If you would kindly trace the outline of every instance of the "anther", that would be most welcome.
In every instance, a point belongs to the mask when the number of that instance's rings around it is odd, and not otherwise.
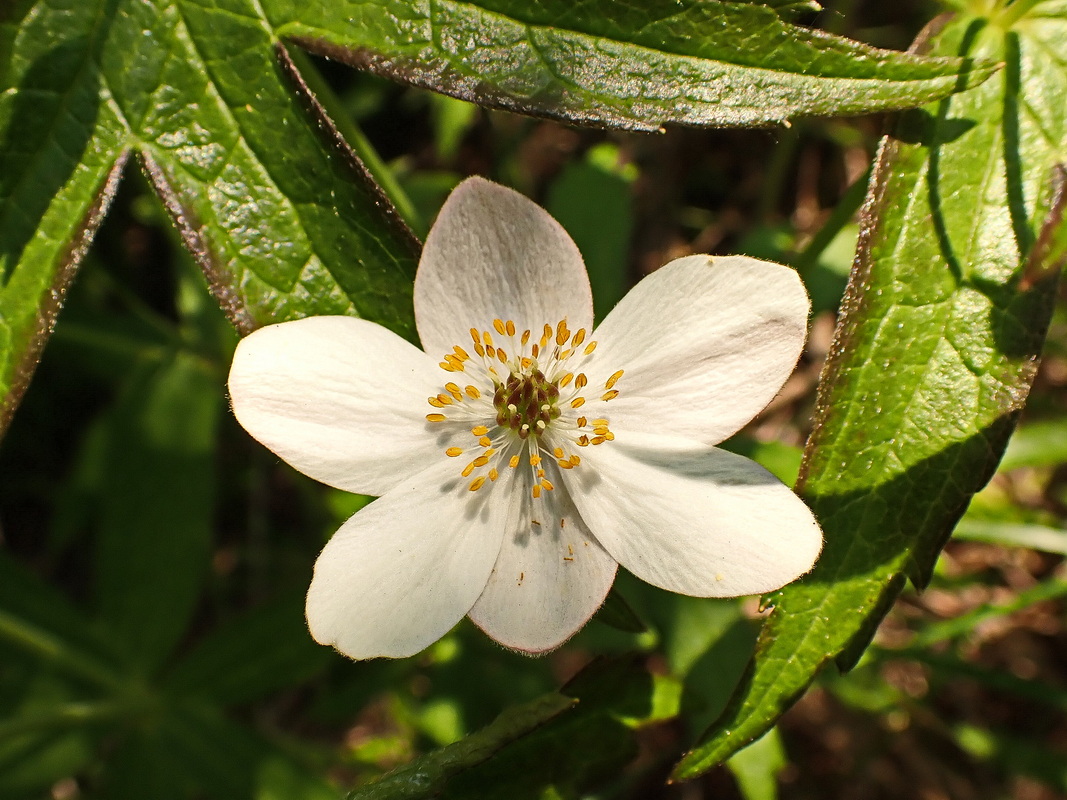
[[[471,433],[476,436],[485,436],[488,432],[488,428],[485,426],[477,426],[471,429]]]
[[[572,346],[576,347],[582,344],[585,338],[586,334],[586,330],[583,328],[577,331],[574,335],[572,339]]]
[[[555,338],[556,344],[561,346],[565,344],[570,337],[570,333],[567,328],[565,320],[561,320],[558,324]]]
[[[584,355],[590,355],[596,349],[597,343],[596,341],[592,341],[584,348]]]
[[[488,463],[489,457],[485,455],[481,455],[474,459],[474,460],[470,463],[476,467],[480,467],[484,466]]]
[[[541,459],[539,455],[534,454],[530,456],[529,460],[530,466],[536,466],[541,463]]]
[[[563,376],[558,383],[559,388],[563,388],[569,385],[574,376],[573,373],[568,373]]]
[[[480,476],[471,482],[469,489],[472,493],[478,490],[483,486],[486,481],[486,476]]]
[[[492,443],[491,439],[487,436],[484,436],[479,439],[479,445],[486,448],[490,447]]]
[[[480,391],[474,385],[469,385],[465,387],[465,392],[470,398],[474,399],[478,399],[481,395]]]
[[[576,397],[570,402],[571,407],[576,409],[584,405],[585,401],[584,397]]]
[[[619,370],[610,376],[608,380],[606,381],[605,386],[606,389],[612,389],[619,379],[623,376],[624,372],[623,370]]]
[[[494,468],[489,471],[488,476],[490,481],[496,481],[499,476],[498,470]]]
[[[587,418],[583,416],[577,417],[576,423],[577,427],[581,428],[586,426],[587,422]]]
[[[431,397],[426,401],[432,406],[438,408],[443,408],[445,404],[441,403],[436,397]]]
[[[564,454],[562,447],[557,447],[553,449],[553,454],[558,458],[562,458]]]
[[[497,333],[502,336],[505,335],[506,329],[504,323],[501,319],[494,319],[493,326]]]
[[[540,498],[541,494],[541,487],[538,483],[532,486],[532,496],[536,499]]]
[[[443,414],[434,413],[426,415],[426,419],[431,422],[443,422],[448,418]]]
[[[473,472],[476,467],[473,461],[465,466],[461,472],[462,477],[469,477]]]
[[[588,379],[584,373],[579,373],[575,379],[574,384],[576,388],[580,389],[588,384]]]
[[[576,467],[580,465],[581,459],[579,455],[574,454],[569,458],[572,467]]]
[[[482,338],[483,343],[487,348],[492,345],[493,341],[491,335],[488,331],[483,331]]]
[[[527,329],[523,333],[520,339],[521,345],[524,346],[528,343],[531,336],[531,331]]]
[[[449,396],[443,393],[436,396],[436,399],[443,405],[450,405],[453,403],[453,399]]]
[[[454,346],[454,351],[456,355],[460,360],[468,360],[471,358],[467,352],[457,345],[458,346]]]
[[[541,485],[545,490],[550,491],[554,490],[554,485],[546,479],[541,479]]]
[[[465,451],[461,448],[457,447],[449,447],[445,452],[447,456],[452,457],[457,457]]]
[[[619,391],[613,389],[602,394],[601,400],[605,401],[609,401],[614,399],[619,396]]]
[[[517,455],[513,455],[509,460],[509,467],[513,469],[517,467],[520,461],[520,457]]]
[[[571,464],[570,460],[561,458],[556,463],[563,469],[572,469],[573,465]]]
[[[449,382],[445,384],[445,388],[452,396],[456,400],[462,400],[463,398],[462,392],[460,388],[457,384]]]

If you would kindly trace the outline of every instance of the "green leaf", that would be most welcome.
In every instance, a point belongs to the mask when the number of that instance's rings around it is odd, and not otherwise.
[[[25,653],[66,674],[99,686],[111,688],[120,683],[119,660],[109,645],[95,634],[89,621],[54,589],[9,556],[0,551],[0,656],[13,649]]]
[[[1016,32],[961,17],[937,35],[933,52],[1004,60],[1007,69],[981,87],[903,117],[894,136],[884,141],[864,212],[858,266],[851,279],[830,360],[820,388],[816,426],[806,452],[799,491],[811,503],[825,530],[825,549],[813,572],[768,599],[775,609],[762,629],[754,662],[723,716],[700,744],[676,768],[675,777],[691,778],[723,760],[765,732],[832,658],[844,669],[854,664],[908,576],[920,588],[927,582],[938,553],[973,495],[992,475],[1029,389],[1051,312],[1066,232],[1062,172],[1055,192],[1048,191],[1055,165],[1064,158],[1067,71],[1057,54],[1067,32],[1067,19],[1031,19]]]
[[[519,706],[512,707],[483,729],[454,744],[432,752],[390,773],[379,780],[350,794],[348,800],[398,800],[429,797],[439,794],[451,778],[485,761],[508,744],[524,736],[572,707],[575,702],[572,698],[553,693]]]
[[[172,693],[194,695],[226,704],[245,703],[274,691],[306,680],[327,666],[334,658],[332,651],[314,642],[308,634],[304,614],[304,597],[302,592],[253,610],[219,626],[175,666],[165,679],[164,687]]]
[[[101,614],[111,630],[119,634],[128,647],[134,662],[149,671],[165,658],[186,629],[208,567],[214,515],[215,483],[215,435],[222,408],[218,376],[195,356],[181,352],[169,360],[134,375],[110,415],[108,468],[101,485],[102,493],[96,555],[96,586]]]
[[[437,0],[425,4],[401,0],[350,0],[310,5],[297,0],[265,0],[266,12],[279,34],[311,50],[395,79],[485,105],[590,124],[654,131],[666,123],[718,126],[766,125],[799,116],[852,114],[917,105],[983,81],[996,67],[990,62],[963,63],[955,59],[930,59],[875,49],[849,40],[783,22],[773,9],[759,4],[702,0],[658,0],[637,4],[606,0],[576,4],[568,0]]]
[[[414,338],[410,294],[418,247],[308,90],[255,0],[84,0],[23,0],[0,9],[0,296],[0,432],[5,427],[29,379],[70,280],[113,193],[127,153],[134,152],[170,211],[230,319],[245,333],[261,324],[313,314],[341,313],[362,315]]]

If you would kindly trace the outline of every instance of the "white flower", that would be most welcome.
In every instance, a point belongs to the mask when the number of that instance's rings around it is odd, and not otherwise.
[[[413,291],[417,324],[424,352],[378,324],[351,317],[316,317],[264,327],[240,342],[228,381],[235,416],[253,436],[303,473],[339,489],[381,496],[343,525],[320,554],[307,600],[307,620],[314,638],[355,659],[415,654],[445,634],[465,615],[500,644],[529,653],[554,649],[580,629],[603,602],[619,564],[658,588],[698,596],[736,596],[771,591],[810,570],[821,548],[821,533],[807,506],[762,467],[714,446],[738,430],[775,396],[802,352],[809,306],[805,289],[792,269],[744,257],[691,256],[673,261],[639,283],[595,330],[589,281],[579,251],[560,225],[535,204],[509,189],[472,177],[450,195],[426,241]]]

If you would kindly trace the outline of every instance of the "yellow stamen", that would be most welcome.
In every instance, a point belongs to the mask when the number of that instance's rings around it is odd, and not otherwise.
[[[439,401],[436,397],[431,397],[426,401],[432,406],[438,408],[443,408],[444,404]]]
[[[541,479],[541,485],[545,490],[552,491],[554,488],[553,484],[546,479]]]
[[[445,406],[453,404],[453,399],[448,395],[442,394],[436,395],[436,399]]]
[[[472,434],[476,436],[485,436],[488,432],[488,428],[485,426],[477,426],[471,429]]]
[[[465,387],[465,392],[470,398],[475,399],[480,398],[481,394],[479,390],[473,385],[469,385]]]
[[[576,347],[582,344],[585,338],[586,334],[586,330],[583,328],[577,331],[574,335],[572,339],[572,346]]]
[[[457,447],[449,447],[445,452],[447,456],[452,457],[457,457],[465,451],[461,448]]]
[[[588,446],[590,442],[588,435],[582,435],[577,441],[578,446]]]
[[[564,450],[560,447],[556,447],[553,451],[554,455],[558,458],[562,458],[564,454]]]
[[[506,364],[507,362],[507,357],[506,352],[502,349],[497,349],[497,357],[500,362]]]
[[[451,365],[445,362],[440,362],[439,367],[446,371],[451,372],[457,371]]]
[[[499,476],[498,470],[494,468],[489,471],[488,476],[490,481],[496,481]]]
[[[487,348],[493,344],[493,341],[491,335],[488,331],[484,331],[482,336],[482,340],[484,344]]]
[[[474,344],[474,348],[476,353],[481,357],[485,358],[486,351],[480,342]]]
[[[589,355],[596,349],[597,343],[596,341],[591,341],[584,350],[584,355]]]
[[[465,466],[461,472],[462,477],[469,477],[476,467],[476,465],[472,462]]]
[[[595,436],[591,441],[591,445],[598,445],[602,443],[607,440],[605,436]]]
[[[426,415],[426,419],[431,422],[443,422],[448,418],[443,414],[434,413]]]
[[[485,349],[486,354],[490,358],[494,358],[496,355],[496,349],[492,345],[488,345]]]
[[[563,469],[572,469],[574,465],[567,459],[560,458],[557,462],[559,466]]]
[[[541,487],[539,484],[535,484],[532,488],[532,496],[536,499],[540,498],[541,494]]]
[[[561,320],[558,324],[555,338],[556,344],[561,346],[565,344],[570,337],[570,333],[567,327],[565,320]]]
[[[523,333],[520,340],[522,346],[524,346],[528,343],[531,336],[531,331],[527,329]]]
[[[457,357],[461,360],[468,360],[471,358],[467,352],[457,345],[458,346],[454,346],[454,351]]]
[[[583,373],[579,373],[575,380],[574,384],[576,388],[580,389],[585,387],[588,383],[587,376]]]
[[[479,445],[486,448],[490,447],[492,443],[491,439],[487,436],[484,436],[479,439]]]
[[[604,393],[601,398],[604,401],[609,401],[614,399],[619,396],[619,390],[612,390]]]
[[[610,376],[608,380],[606,381],[605,386],[606,389],[612,389],[619,379],[623,376],[624,372],[623,370],[619,370]]]
[[[513,455],[509,461],[509,467],[513,469],[517,467],[520,461],[520,457],[517,455]]]
[[[452,396],[456,400],[462,400],[463,398],[462,392],[459,386],[454,383],[450,382],[445,384],[445,388]]]
[[[486,480],[486,476],[480,476],[472,481],[469,487],[470,492],[474,492],[478,490],[485,484]]]
[[[570,462],[573,467],[579,466],[581,462],[581,457],[575,454],[570,457]]]
[[[611,432],[609,431],[605,434],[604,435],[606,440],[611,441],[615,440],[615,435]]]
[[[470,335],[474,343],[476,344],[480,343],[480,337],[477,329],[472,327],[469,330]]]
[[[513,321],[509,320],[505,324],[506,332],[508,336],[514,336],[516,331],[516,327]]]
[[[532,359],[524,356],[520,360],[521,367],[525,370],[530,368],[533,363]]]
[[[576,409],[584,405],[585,401],[584,397],[577,397],[572,400],[570,404],[572,408]]]
[[[474,459],[471,463],[476,467],[481,467],[486,465],[489,460],[489,456],[483,455]]]
[[[576,423],[579,428],[584,427],[587,423],[587,418],[583,416],[577,417]]]
[[[566,373],[563,377],[558,383],[558,388],[564,388],[569,385],[574,376],[573,373]]]
[[[530,456],[529,460],[530,466],[536,466],[541,463],[541,459],[539,455],[534,454]]]
[[[591,424],[595,427],[605,426],[609,425],[609,420],[601,418],[602,419],[597,419],[593,420]]]
[[[493,326],[497,333],[502,336],[505,335],[506,329],[504,323],[501,319],[494,319]]]

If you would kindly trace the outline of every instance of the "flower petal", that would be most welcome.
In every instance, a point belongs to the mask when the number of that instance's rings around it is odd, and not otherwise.
[[[822,534],[809,508],[791,491],[753,461],[716,448],[686,450],[667,441],[661,451],[629,445],[621,435],[613,442],[583,451],[583,464],[566,475],[576,507],[609,554],[640,579],[670,591],[699,596],[738,596],[773,591],[810,570],[821,550]]]
[[[787,267],[742,256],[712,257],[700,255],[675,260],[645,278],[614,308],[593,335],[599,344],[585,371],[608,375],[622,368],[624,374],[616,387],[620,394],[603,413],[610,418],[612,430],[666,432],[710,444],[721,442],[747,423],[772,400],[794,368],[803,349],[810,303],[797,273]]]
[[[503,532],[513,512],[513,494],[500,485],[492,488],[503,491],[470,493],[449,465],[435,464],[355,514],[334,535],[319,556],[307,598],[307,621],[315,641],[333,646],[350,658],[403,657],[415,654],[447,633],[470,609],[484,589],[500,549]]]
[[[571,329],[590,328],[593,320],[591,289],[580,253],[566,231],[538,205],[513,190],[476,177],[460,183],[445,202],[427,238],[416,277],[414,295],[417,326],[424,349],[433,356],[451,352],[455,344],[468,348],[470,327],[492,331],[493,319],[513,320],[520,332],[526,329],[537,332],[566,318]]]
[[[235,416],[250,434],[297,469],[321,482],[349,491],[380,495],[425,467],[428,459],[444,459],[426,421],[427,397],[440,393],[444,374],[426,354],[388,330],[365,320],[347,317],[312,317],[258,329],[239,343],[230,372],[229,391]]]
[[[488,635],[507,647],[529,653],[540,653],[559,647],[585,624],[602,604],[614,580],[617,565],[591,534],[563,491],[545,492],[541,500],[532,500],[527,493],[519,521],[505,538],[488,584],[470,612],[471,620]]]

